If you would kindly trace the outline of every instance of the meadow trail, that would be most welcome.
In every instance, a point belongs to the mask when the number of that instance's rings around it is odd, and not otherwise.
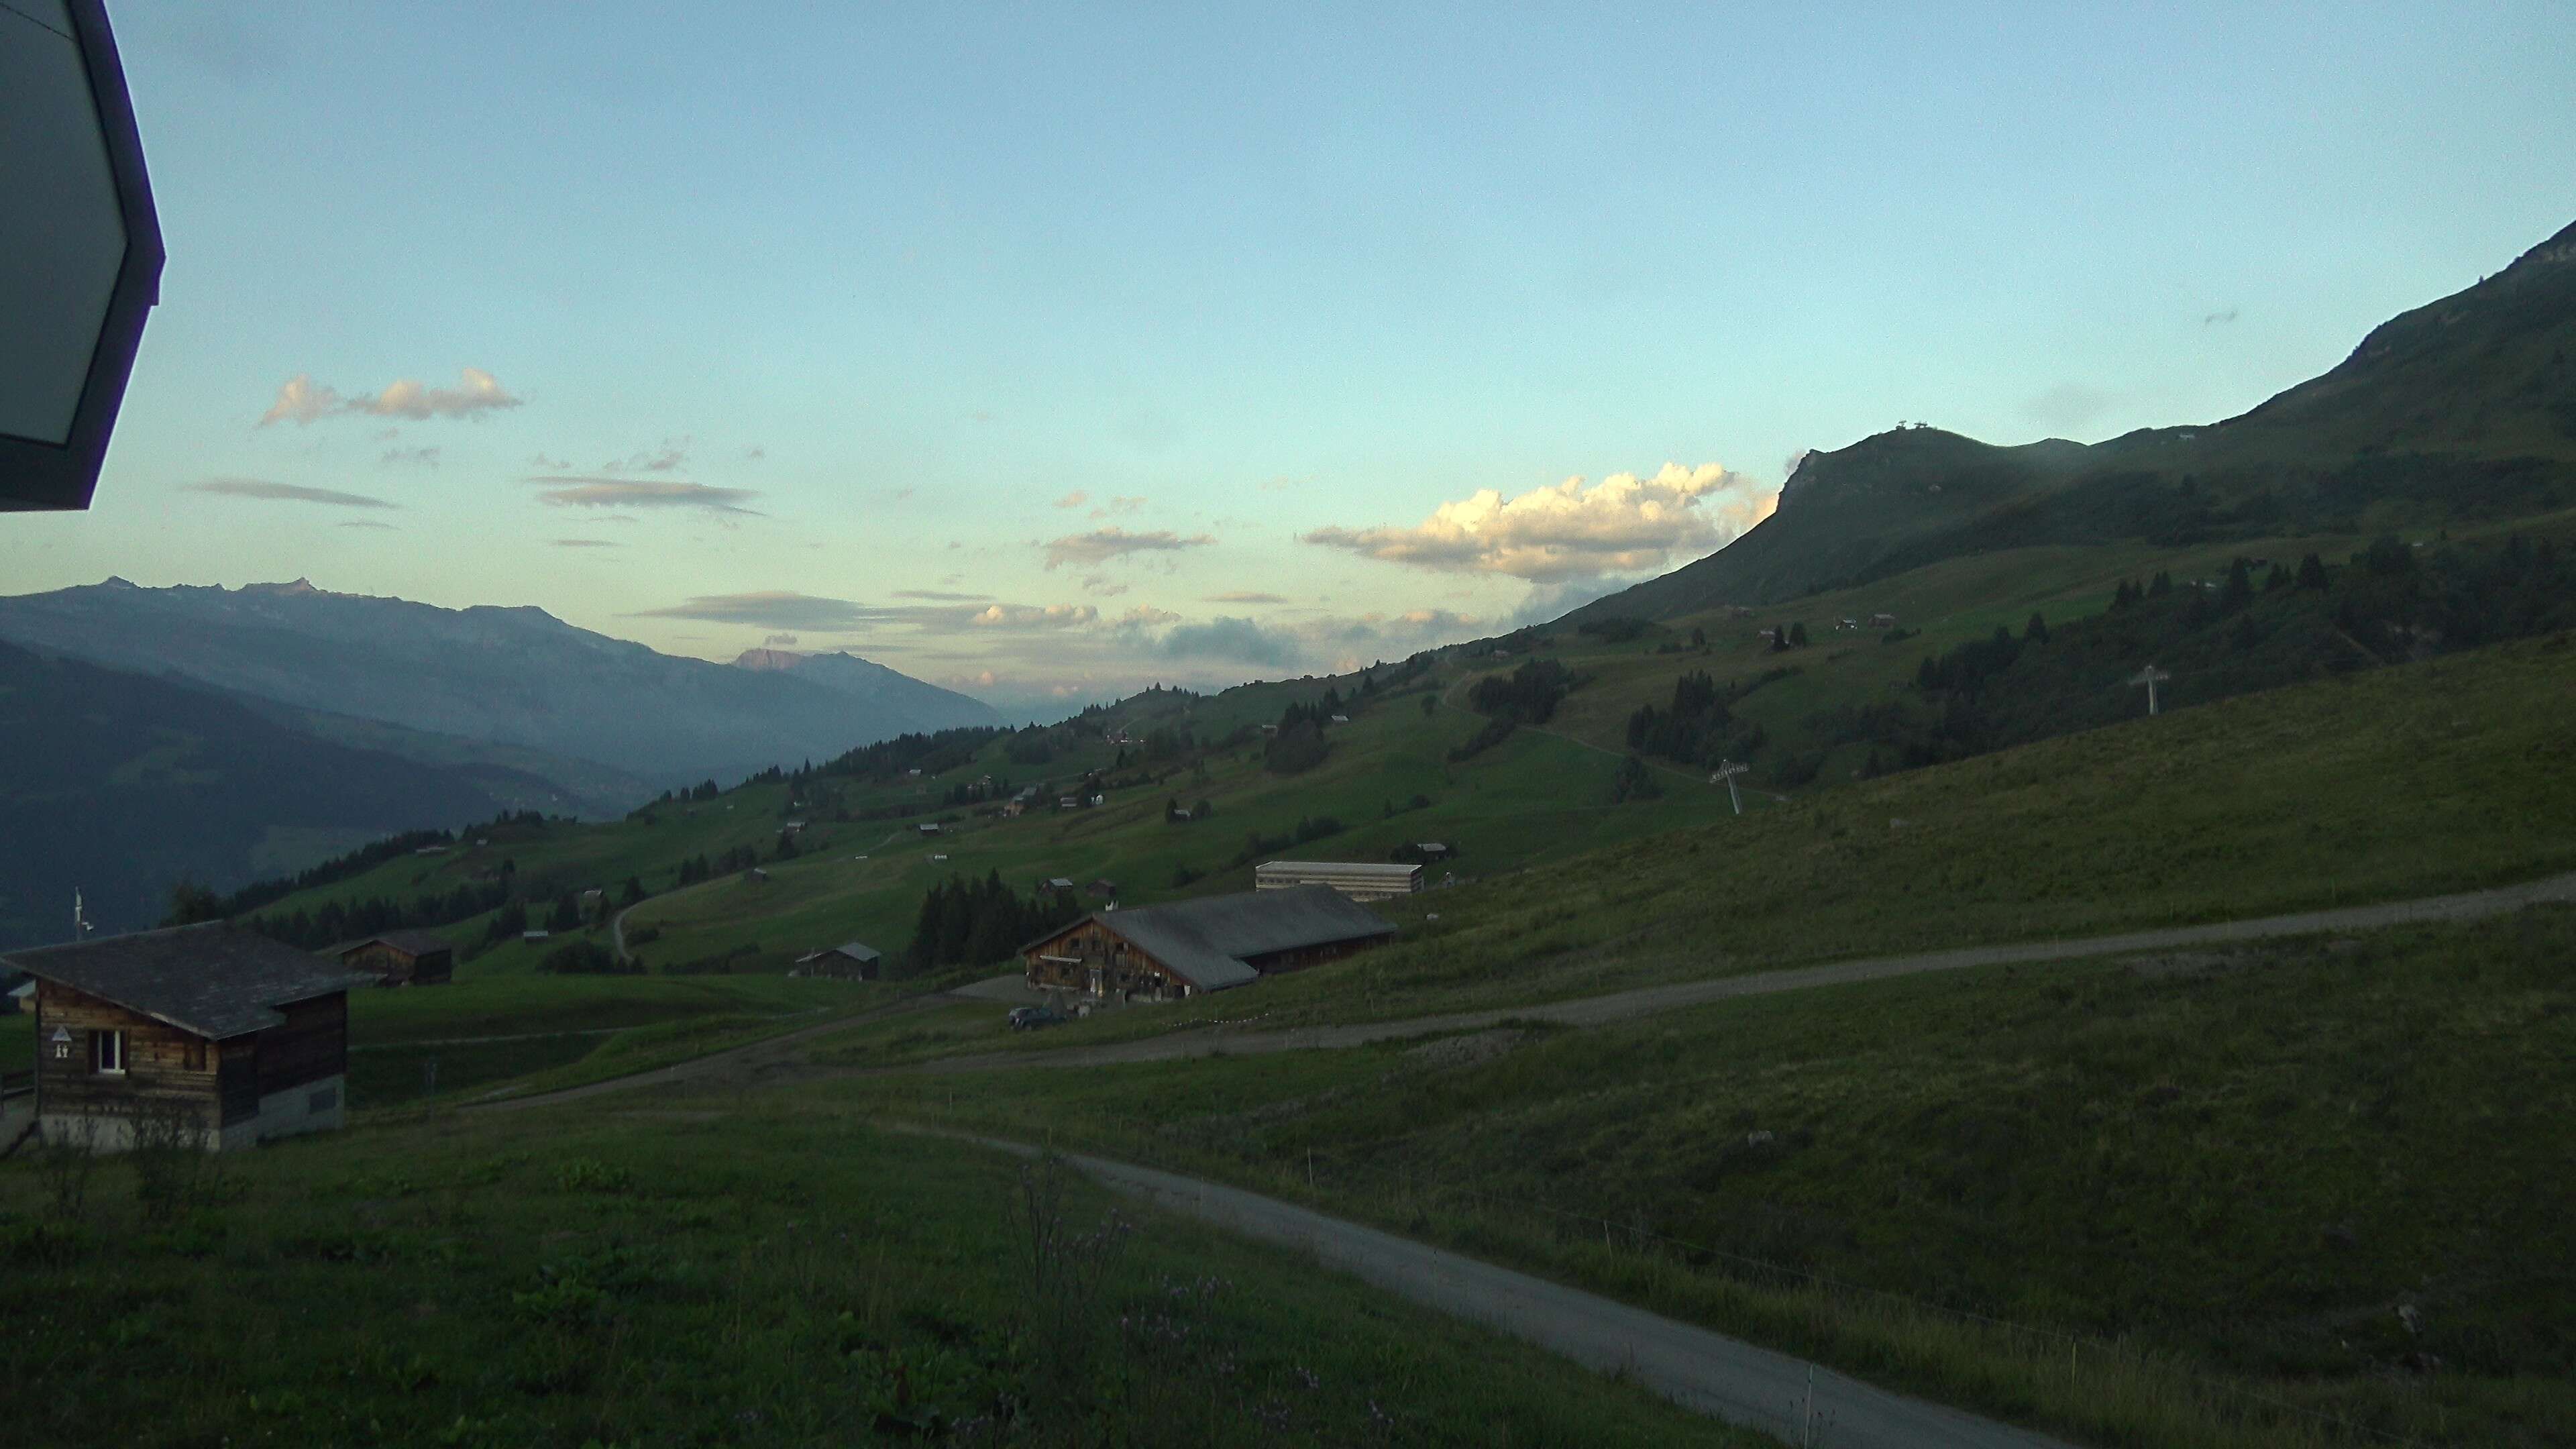
[[[1621,1022],[1741,997],[1999,965],[2052,963],[2256,940],[2489,918],[2541,903],[2576,901],[2576,872],[2520,884],[2418,899],[2074,939],[2018,943],[1859,959],[1660,986],[1540,1004],[1343,1025],[1264,1030],[1219,1025],[1143,1039],[1046,1051],[994,1051],[879,1068],[826,1068],[803,1063],[794,1049],[805,1042],[863,1022],[966,1000],[950,993],[937,993],[634,1076],[480,1106],[478,1110],[533,1107],[626,1089],[725,1076],[746,1083],[792,1074],[804,1081],[826,1077],[970,1072],[1032,1067],[1082,1067],[1301,1050],[1334,1049],[1525,1022],[1585,1027]]]
[[[1061,1156],[1107,1188],[1234,1233],[1309,1254],[1319,1263],[1434,1310],[1494,1328],[1605,1373],[1618,1373],[1690,1410],[1777,1436],[1788,1444],[1819,1443],[1858,1449],[2072,1449],[2065,1441],[1886,1390],[1829,1369],[1590,1293],[1224,1185],[1079,1153]],[[994,1138],[932,1131],[1024,1157],[1037,1155],[1033,1146]]]

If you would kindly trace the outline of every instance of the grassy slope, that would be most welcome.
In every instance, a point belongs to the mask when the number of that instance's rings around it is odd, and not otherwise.
[[[1387,948],[1175,1009],[1122,1012],[1049,1034],[1045,1044],[1168,1029],[1207,1018],[1263,1016],[1269,1023],[1398,1017],[1448,1009],[1495,1007],[1842,957],[2106,932],[2435,894],[2576,868],[2576,713],[2576,639],[2563,635],[2231,701],[1844,788],[1773,809],[1390,905],[1405,935]]]
[[[598,1076],[639,1069],[693,1046],[689,1033],[708,1035],[701,1048],[819,1020],[824,1012],[862,1010],[893,997],[892,988],[874,984],[789,979],[777,976],[614,977],[470,974],[445,987],[355,993],[352,999],[352,1101],[362,1109],[401,1104],[426,1094],[434,1061],[438,1094],[476,1094],[497,1082],[595,1061]]]
[[[1749,999],[1626,1027],[1525,1036],[1490,1058],[1440,1045],[1057,1072],[873,1081],[839,1091],[889,1109],[1098,1143],[1278,1189],[1318,1184],[1326,1200],[1396,1225],[1590,1280],[1733,1330],[1902,1376],[1931,1394],[2130,1443],[2221,1443],[2180,1392],[2131,1403],[2067,1372],[2011,1374],[2014,1345],[1963,1341],[1908,1353],[1875,1315],[1745,1298],[1721,1254],[1740,1255],[2013,1321],[2146,1345],[2181,1366],[2251,1380],[2268,1394],[2447,1443],[2576,1443],[2576,1344],[2563,1315],[2576,1286],[2576,1223],[2563,1208],[2576,1157],[2556,1125],[2576,1110],[2576,910],[2549,908],[2499,922],[2123,963],[2013,968]],[[1596,1252],[1606,1218],[1625,1244],[1658,1233],[1653,1267]],[[2398,1320],[2400,1303],[2421,1311],[2420,1339]]]
[[[1397,844],[1434,838],[1461,847],[1460,873],[1491,872],[1708,818],[1716,803],[1703,791],[1616,806],[1607,803],[1614,762],[1573,742],[1530,734],[1463,765],[1446,763],[1446,751],[1474,733],[1480,721],[1453,709],[1425,714],[1420,693],[1408,693],[1363,710],[1350,726],[1334,731],[1334,752],[1321,767],[1289,778],[1268,773],[1251,749],[1217,757],[1203,782],[1184,768],[1160,785],[1116,792],[1100,810],[1037,813],[1015,820],[968,817],[933,841],[910,835],[861,851],[817,850],[773,867],[764,886],[729,878],[649,902],[629,916],[629,928],[653,927],[662,939],[642,949],[648,959],[697,957],[758,943],[761,957],[775,962],[815,944],[856,937],[893,951],[908,943],[923,893],[945,875],[996,872],[1016,887],[1054,876],[1118,881],[1126,903],[1250,887],[1251,864],[1232,865],[1249,832],[1278,837],[1309,816],[1332,816],[1348,827],[1343,833],[1276,853],[1291,858],[1381,859]],[[1162,810],[1171,798],[1214,804],[1214,819],[1165,825]],[[1027,780],[1032,772],[980,760],[956,775],[991,769]],[[1205,873],[1186,889],[1171,884],[1180,866]],[[1433,800],[1426,810],[1405,808],[1417,793]]]
[[[1096,1302],[1029,1332],[1033,1302],[1005,1215],[1014,1169],[997,1155],[934,1140],[885,1137],[849,1114],[773,1108],[726,1112],[593,1112],[544,1120],[462,1121],[358,1131],[219,1160],[223,1188],[175,1230],[145,1231],[124,1159],[101,1168],[81,1227],[66,1234],[40,1218],[42,1171],[23,1159],[0,1166],[0,1233],[13,1265],[0,1282],[0,1354],[21,1370],[0,1378],[0,1414],[26,1442],[76,1442],[109,1417],[130,1444],[839,1444],[911,1437],[934,1409],[952,1423],[1010,1408],[1009,1443],[1194,1445],[1233,1439],[1264,1419],[1277,1443],[1755,1443],[1627,1388],[1474,1329],[1415,1311],[1298,1261],[1150,1213],[1139,1217]],[[1108,1204],[1077,1183],[1067,1225],[1087,1232]],[[153,1385],[151,1414],[133,1415],[136,1385]]]

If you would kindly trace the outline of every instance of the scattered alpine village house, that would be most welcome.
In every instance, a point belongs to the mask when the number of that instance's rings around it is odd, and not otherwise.
[[[1333,960],[1384,942],[1397,928],[1327,886],[1231,894],[1134,909],[1096,911],[1022,947],[1027,986],[1036,990],[1072,990],[1097,999],[1171,1001],[1247,985],[1264,976]]]
[[[326,951],[351,970],[369,972],[383,986],[430,986],[450,983],[453,970],[453,947],[446,939],[424,930],[400,930],[347,942]]]
[[[787,974],[791,977],[834,979],[877,980],[880,973],[881,957],[879,952],[863,943],[853,940],[836,946],[815,950],[795,959]]]
[[[1260,864],[1255,871],[1255,891],[1287,890],[1313,885],[1329,886],[1355,901],[1383,900],[1423,890],[1423,871],[1420,863],[1273,861]]]
[[[37,979],[36,1126],[46,1140],[113,1152],[134,1146],[138,1131],[200,1140],[208,1150],[239,1150],[273,1138],[342,1127],[346,1111],[347,993],[376,979],[221,921],[17,951],[0,961]]]

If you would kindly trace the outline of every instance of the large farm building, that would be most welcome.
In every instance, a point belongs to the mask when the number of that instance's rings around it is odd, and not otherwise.
[[[1335,959],[1383,942],[1397,929],[1327,885],[1224,895],[1136,909],[1095,912],[1023,947],[1027,984],[1034,989],[1067,989],[1105,998],[1171,1000],[1248,984],[1264,975]]]
[[[1287,890],[1312,885],[1326,885],[1357,901],[1382,900],[1423,890],[1423,869],[1418,863],[1274,861],[1256,866],[1255,885],[1259,891]]]

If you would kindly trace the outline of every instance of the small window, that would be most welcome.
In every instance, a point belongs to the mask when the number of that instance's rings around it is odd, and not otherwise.
[[[125,1033],[121,1031],[98,1031],[90,1034],[93,1072],[104,1074],[123,1074],[125,1070]]]
[[[183,1047],[183,1062],[185,1069],[193,1071],[203,1071],[207,1069],[207,1045],[202,1039],[190,1038]]]

